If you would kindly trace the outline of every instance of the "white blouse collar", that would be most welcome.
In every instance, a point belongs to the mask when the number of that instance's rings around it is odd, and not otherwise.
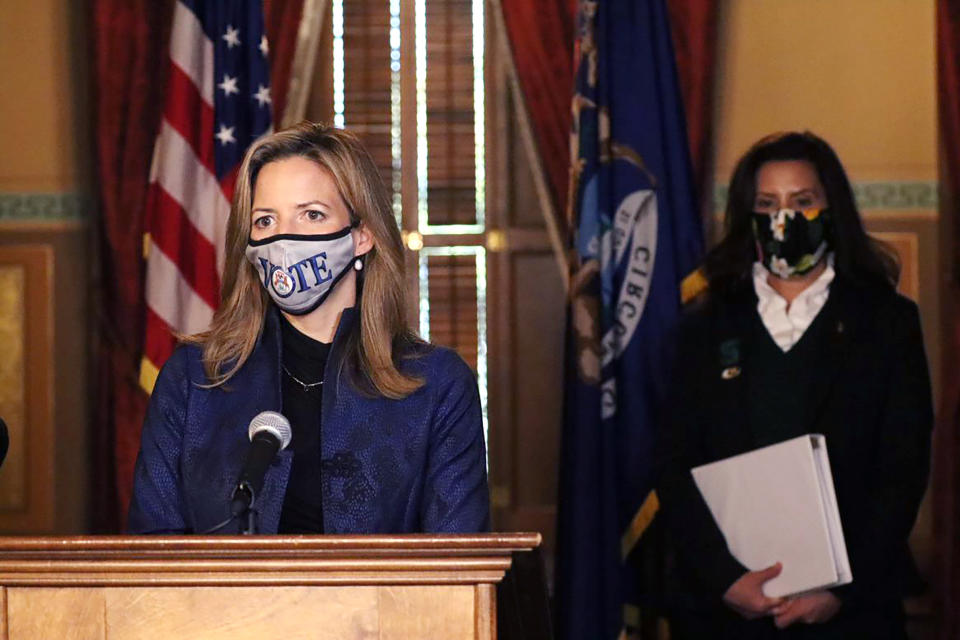
[[[758,299],[757,310],[764,325],[777,345],[785,352],[789,351],[799,340],[826,303],[829,295],[829,288],[835,276],[834,263],[834,255],[831,251],[826,257],[827,265],[822,274],[796,297],[788,307],[786,300],[769,285],[768,278],[771,274],[761,263],[755,262],[753,266],[753,279],[755,291]]]

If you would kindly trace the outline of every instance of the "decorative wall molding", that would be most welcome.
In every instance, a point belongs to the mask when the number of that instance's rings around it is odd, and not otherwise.
[[[888,181],[886,182],[859,182],[852,185],[858,207],[861,211],[878,210],[922,210],[937,211],[939,204],[938,183],[934,181]],[[728,184],[717,184],[714,189],[713,200],[715,211],[723,211],[726,207],[728,192]]]
[[[82,221],[86,219],[86,208],[83,196],[74,192],[56,193],[24,193],[0,192],[0,222],[59,222]],[[859,182],[852,185],[860,211],[879,210],[920,210],[937,211],[939,204],[938,183],[934,181],[891,181],[887,182]],[[720,212],[725,209],[728,195],[728,184],[716,184],[713,193],[714,210]]]
[[[714,212],[721,212],[725,211],[728,198],[729,186],[728,184],[714,183],[713,194],[713,208]]]
[[[86,208],[83,196],[74,192],[56,193],[22,193],[0,192],[0,223],[9,222],[76,222],[86,220]]]
[[[879,210],[937,210],[939,205],[938,183],[934,181],[928,182],[866,182],[853,184],[853,189],[859,209],[864,210],[874,209]]]

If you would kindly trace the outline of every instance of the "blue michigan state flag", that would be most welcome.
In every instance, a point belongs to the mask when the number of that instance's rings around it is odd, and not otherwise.
[[[664,0],[580,0],[573,113],[570,221],[574,234],[568,324],[567,373],[559,503],[556,607],[559,637],[580,640],[613,640],[631,635],[638,604],[650,595],[642,590],[631,558],[645,542],[659,507],[653,488],[653,443],[663,415],[667,379],[668,339],[681,310],[680,283],[696,268],[704,247],[694,194],[684,118]]]

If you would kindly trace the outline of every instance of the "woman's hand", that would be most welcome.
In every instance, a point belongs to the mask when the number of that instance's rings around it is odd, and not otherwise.
[[[763,570],[748,572],[744,574],[730,586],[723,596],[724,603],[746,619],[755,619],[772,613],[775,607],[782,606],[784,602],[783,598],[770,598],[763,595],[762,587],[764,583],[778,576],[782,570],[781,563],[777,563]]]
[[[778,628],[783,629],[798,621],[810,624],[823,623],[828,621],[834,617],[841,607],[842,603],[834,594],[828,591],[818,591],[788,599],[770,611],[775,618],[775,623]]]

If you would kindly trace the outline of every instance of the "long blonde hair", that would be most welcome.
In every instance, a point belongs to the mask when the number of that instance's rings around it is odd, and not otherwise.
[[[258,173],[268,163],[297,155],[312,160],[329,172],[350,212],[351,222],[363,224],[375,238],[374,246],[365,258],[360,306],[359,339],[354,335],[349,341],[345,360],[354,375],[354,381],[388,398],[403,398],[422,386],[422,380],[399,371],[394,346],[417,341],[404,318],[406,304],[402,240],[382,179],[370,155],[352,133],[321,124],[304,122],[263,138],[249,148],[240,167],[227,229],[225,265],[221,289],[221,300],[208,331],[186,339],[202,346],[204,368],[212,387],[222,385],[235,375],[251,355],[263,326],[270,300],[253,265],[246,259],[245,252],[250,234],[253,193]]]

